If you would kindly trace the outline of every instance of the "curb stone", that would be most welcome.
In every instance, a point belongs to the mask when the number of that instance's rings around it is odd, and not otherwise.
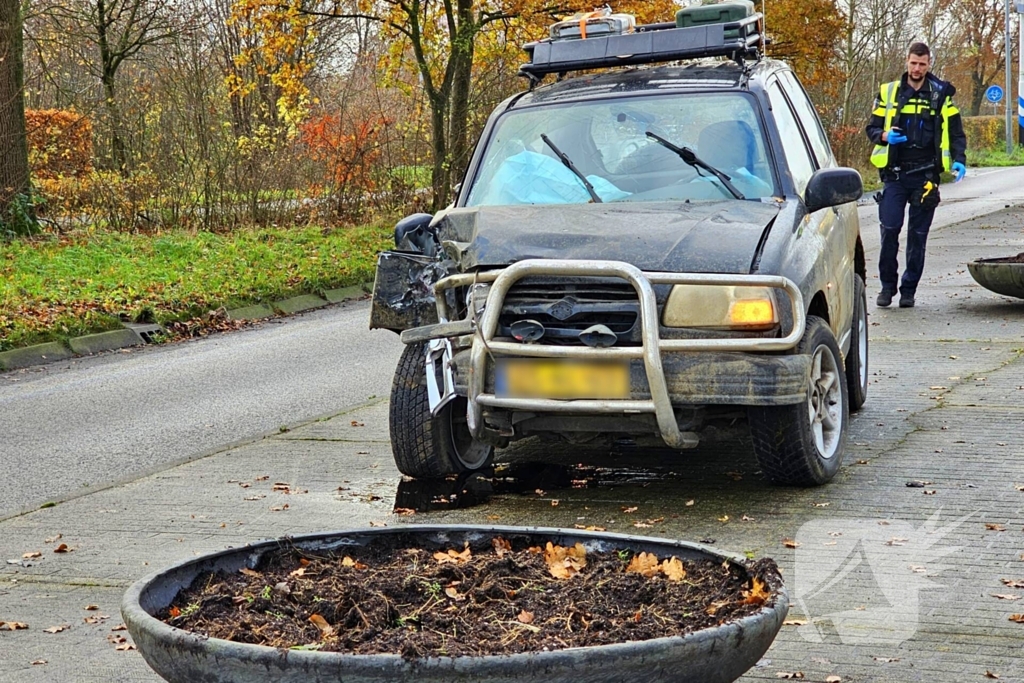
[[[86,355],[143,345],[151,341],[145,336],[155,331],[146,326],[127,324],[124,329],[86,335],[70,339],[67,346],[59,342],[49,342],[0,352],[0,371],[8,371],[70,359],[77,355]],[[301,295],[269,304],[257,304],[227,311],[228,320],[254,320],[278,316],[277,310],[287,315],[359,298],[372,290],[372,281],[348,287],[323,291],[323,298],[314,294]]]
[[[136,331],[127,329],[116,330],[79,337],[70,340],[69,344],[72,351],[79,355],[93,354],[98,352],[115,350],[128,347],[142,345],[146,343]]]
[[[70,359],[73,355],[71,351],[58,342],[51,342],[15,349],[0,353],[0,369],[5,370],[19,369],[36,365]]]
[[[285,314],[292,314],[327,306],[329,302],[314,294],[304,294],[280,301],[274,302],[272,305],[275,309]]]

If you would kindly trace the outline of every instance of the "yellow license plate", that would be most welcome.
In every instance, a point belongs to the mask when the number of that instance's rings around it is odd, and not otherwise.
[[[571,361],[551,359],[500,359],[497,366],[496,391],[498,396],[512,398],[591,399],[609,399],[628,398],[630,394],[629,366],[625,363],[602,363]]]

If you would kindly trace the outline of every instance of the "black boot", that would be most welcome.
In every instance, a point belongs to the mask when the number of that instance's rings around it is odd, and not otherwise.
[[[879,294],[876,300],[876,304],[880,307],[887,307],[891,305],[894,293],[886,290],[882,290]]]

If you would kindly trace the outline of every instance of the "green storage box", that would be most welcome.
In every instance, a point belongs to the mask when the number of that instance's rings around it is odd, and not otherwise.
[[[713,4],[704,4],[680,9],[676,14],[676,27],[690,27],[732,22],[748,17],[754,13],[754,3],[750,0],[728,0],[730,1]],[[725,39],[735,39],[741,36],[738,29],[725,31]],[[752,31],[752,27],[747,27]]]

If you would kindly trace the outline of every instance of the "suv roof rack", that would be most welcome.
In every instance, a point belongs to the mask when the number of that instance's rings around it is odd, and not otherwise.
[[[762,13],[755,13],[736,21],[679,28],[675,23],[662,23],[637,26],[635,32],[583,39],[563,40],[547,39],[523,45],[531,61],[520,66],[519,73],[535,83],[548,74],[611,67],[662,63],[680,60],[722,56],[728,57],[742,64],[745,57],[758,59],[763,40]]]

